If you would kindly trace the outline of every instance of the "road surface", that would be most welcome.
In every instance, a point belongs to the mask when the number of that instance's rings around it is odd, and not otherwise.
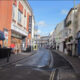
[[[51,54],[49,50],[42,48],[41,48],[37,51],[38,52],[27,59],[25,59],[21,61],[16,63],[16,66],[19,66],[32,67],[40,68],[45,67],[49,67],[49,66],[51,62],[49,61],[53,60],[51,56]]]

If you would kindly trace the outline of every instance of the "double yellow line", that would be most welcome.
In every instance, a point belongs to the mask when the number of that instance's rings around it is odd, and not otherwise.
[[[57,70],[55,70],[51,72],[49,80],[53,80],[54,79],[54,75],[56,71]]]

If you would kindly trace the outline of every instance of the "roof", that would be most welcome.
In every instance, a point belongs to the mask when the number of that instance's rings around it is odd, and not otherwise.
[[[65,20],[66,21],[69,15],[72,11],[73,10],[75,9],[73,8],[71,8],[66,17]]]

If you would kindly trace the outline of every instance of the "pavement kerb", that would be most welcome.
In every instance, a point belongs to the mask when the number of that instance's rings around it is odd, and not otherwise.
[[[57,53],[58,55],[62,56],[65,60],[69,62],[69,63],[72,67],[76,74],[76,76],[80,77],[80,73],[77,72],[74,67],[70,60],[69,60],[65,57],[68,55],[60,55],[65,53],[55,50],[51,50]],[[62,54],[59,54],[60,53]]]
[[[0,65],[0,67],[1,67],[12,64],[12,63],[16,63],[16,62],[29,57],[35,54],[33,52],[31,55],[24,57],[14,61],[6,63],[2,65]]]
[[[59,51],[53,50],[55,52],[59,55],[61,56],[72,65],[72,64],[65,56],[68,56],[66,55],[64,56],[60,54],[59,53],[65,54]]]
[[[50,56],[51,58],[49,62],[49,68],[52,68],[53,66],[53,58],[52,53],[49,49],[49,51],[51,55]]]
[[[62,53],[63,55],[63,53],[59,51],[53,50],[55,52],[62,57],[67,61],[69,62],[69,63],[72,67],[74,70],[73,64],[67,59],[65,59],[67,58],[62,55],[58,53]],[[66,56],[67,56],[67,55],[66,54]]]

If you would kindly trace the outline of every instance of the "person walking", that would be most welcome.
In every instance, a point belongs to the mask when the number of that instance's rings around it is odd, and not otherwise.
[[[12,48],[12,53],[15,53],[15,44],[13,42],[10,46],[11,50]]]

